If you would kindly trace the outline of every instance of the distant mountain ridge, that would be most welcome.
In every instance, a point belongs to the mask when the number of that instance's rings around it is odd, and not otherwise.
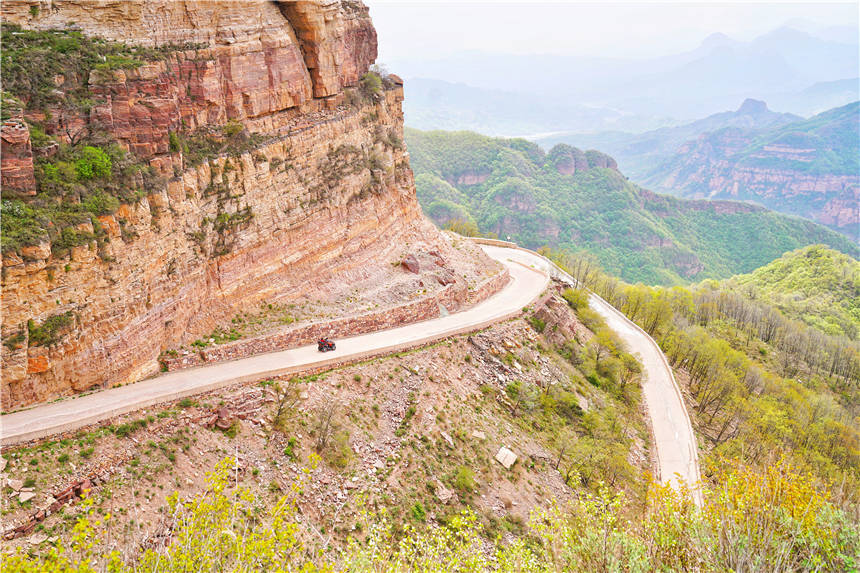
[[[703,134],[678,148],[675,154],[644,173],[639,179],[645,185],[683,197],[751,200],[776,210],[809,218],[842,232],[857,242],[860,237],[860,101],[806,119],[760,128],[727,127]]]
[[[810,221],[782,215],[745,202],[685,200],[657,194],[634,185],[618,170],[614,158],[597,151],[586,151],[560,144],[547,152],[527,140],[492,138],[469,132],[423,132],[408,128],[405,133],[419,199],[425,213],[440,226],[459,219],[483,232],[491,232],[534,249],[546,245],[594,254],[604,268],[629,282],[641,281],[652,284],[676,284],[708,278],[721,278],[752,271],[788,251],[814,243],[824,243],[857,257],[860,249],[847,238]]]
[[[772,112],[763,101],[747,99],[736,111],[715,114],[681,126],[663,128],[639,134],[612,132],[592,134],[550,136],[537,140],[546,147],[559,142],[600,149],[616,157],[621,169],[638,183],[661,192],[688,198],[727,199],[751,201],[781,212],[809,218],[843,233],[856,241],[860,240],[860,207],[860,133],[858,133],[860,101],[823,112],[808,119],[791,114]]]
[[[670,159],[684,143],[705,133],[731,127],[746,129],[754,129],[784,125],[804,119],[795,114],[772,112],[764,101],[747,98],[736,111],[720,112],[699,120],[673,127],[665,127],[639,134],[624,132],[607,132],[591,134],[545,136],[536,140],[547,148],[556,143],[568,143],[574,145],[599,149],[617,158],[623,172],[635,179],[645,179],[656,165]]]
[[[616,130],[635,131],[640,128],[626,122],[631,118],[640,123],[645,119],[687,121],[733,107],[745,98],[751,97],[779,103],[782,110],[807,115],[860,98],[860,84],[832,84],[857,77],[860,64],[857,35],[840,33],[825,37],[783,26],[748,42],[734,40],[723,34],[711,35],[693,50],[658,58],[632,59],[551,55],[528,55],[464,52],[440,58],[389,61],[409,83],[414,78],[438,80],[452,86],[459,84],[485,90],[520,93],[544,101],[549,100],[619,111]],[[484,132],[501,133],[484,127],[494,125],[488,109],[488,117],[483,126],[465,124],[447,125],[424,123],[408,124],[425,128],[480,129]],[[550,123],[534,132],[566,130],[584,132],[595,128],[583,124],[556,128]],[[457,89],[448,90],[443,83],[437,86],[447,93],[449,109],[459,109]],[[412,113],[433,112],[416,101],[411,106]],[[567,118],[558,117],[556,124],[566,122]],[[532,131],[510,132],[525,136]]]

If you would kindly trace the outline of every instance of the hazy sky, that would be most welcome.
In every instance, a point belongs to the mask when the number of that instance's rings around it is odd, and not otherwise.
[[[808,31],[831,26],[858,26],[858,2],[854,0],[837,3],[736,1],[732,2],[555,2],[366,0],[379,35],[379,62],[384,63],[403,59],[430,58],[464,50],[513,53],[544,53],[620,57],[649,57],[693,49],[709,34],[719,31],[739,40],[747,40],[789,22]]]

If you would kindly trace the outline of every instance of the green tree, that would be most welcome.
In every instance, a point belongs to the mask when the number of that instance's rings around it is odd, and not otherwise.
[[[75,163],[75,168],[77,175],[80,180],[87,180],[95,178],[109,177],[111,175],[112,165],[111,158],[102,149],[91,146],[85,146],[79,153]]]

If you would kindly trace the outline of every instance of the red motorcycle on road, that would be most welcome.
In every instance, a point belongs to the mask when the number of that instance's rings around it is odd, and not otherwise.
[[[335,351],[336,347],[335,343],[331,340],[325,337],[318,339],[318,351],[320,352]]]

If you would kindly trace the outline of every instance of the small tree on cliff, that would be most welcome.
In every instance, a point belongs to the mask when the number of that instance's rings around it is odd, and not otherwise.
[[[362,76],[360,82],[360,89],[363,96],[367,98],[373,98],[381,92],[382,88],[382,80],[379,74],[372,71],[369,71]]]

